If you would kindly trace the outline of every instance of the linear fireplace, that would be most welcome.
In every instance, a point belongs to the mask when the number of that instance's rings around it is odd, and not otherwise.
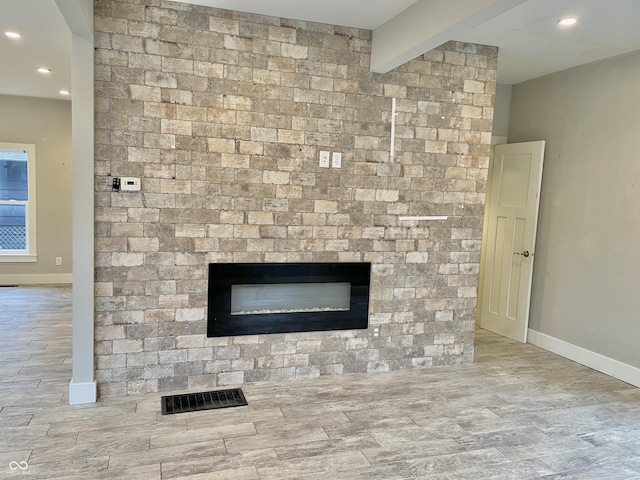
[[[208,308],[207,336],[212,337],[259,334],[336,330],[368,328],[368,311],[371,263],[340,263],[214,263],[209,265]]]

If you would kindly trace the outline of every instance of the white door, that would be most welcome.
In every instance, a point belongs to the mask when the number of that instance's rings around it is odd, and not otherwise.
[[[538,210],[545,141],[537,141],[517,144],[496,145],[495,149],[490,186],[487,201],[487,226],[483,270],[480,327],[521,342],[526,342],[527,334]]]

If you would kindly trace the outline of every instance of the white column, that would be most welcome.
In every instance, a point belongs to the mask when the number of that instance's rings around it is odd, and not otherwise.
[[[97,387],[94,371],[94,171],[94,49],[93,39],[88,39],[72,34],[72,145],[73,177],[72,181],[73,195],[73,334],[73,373],[69,388],[69,404],[95,403],[97,397]]]

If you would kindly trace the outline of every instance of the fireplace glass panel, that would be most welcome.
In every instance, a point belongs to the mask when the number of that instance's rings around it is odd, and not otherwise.
[[[231,315],[290,313],[345,311],[350,310],[351,285],[347,282],[338,282],[334,283],[299,283],[236,285],[231,286]]]
[[[209,276],[207,322],[207,336],[214,337],[299,332],[363,329],[368,328],[369,289],[371,264],[367,262],[321,263],[209,263]]]

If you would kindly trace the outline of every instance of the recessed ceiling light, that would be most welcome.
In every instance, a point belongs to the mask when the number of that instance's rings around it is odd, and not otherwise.
[[[22,35],[16,32],[11,31],[8,31],[4,32],[7,37],[15,39],[21,38]]]
[[[562,25],[563,26],[571,26],[576,24],[577,22],[577,18],[572,17],[568,17],[566,18],[565,18],[558,20],[558,24]]]
[[[61,90],[58,92],[62,95],[70,95],[70,92],[67,90]]]
[[[44,67],[41,67],[37,68],[37,71],[41,73],[48,74],[46,73],[51,73],[52,70],[50,68]]]

